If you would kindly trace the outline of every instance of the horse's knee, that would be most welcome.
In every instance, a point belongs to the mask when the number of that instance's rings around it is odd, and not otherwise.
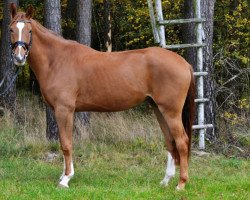
[[[69,155],[72,148],[72,145],[68,143],[62,143],[61,145],[61,149],[64,155],[67,155],[65,156]]]

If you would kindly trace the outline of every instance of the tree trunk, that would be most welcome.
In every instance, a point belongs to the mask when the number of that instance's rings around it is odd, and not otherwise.
[[[183,32],[183,42],[186,43],[194,43],[196,42],[195,25],[194,23],[186,23],[188,24],[184,24],[182,34]],[[194,70],[195,71],[196,71],[197,65],[197,52],[196,48],[189,48],[185,50],[185,52],[184,56],[189,63],[193,66]],[[194,1],[186,0],[185,0],[184,5],[184,18],[188,19],[190,18],[194,18],[195,14],[194,13]]]
[[[81,43],[86,45],[91,46],[91,30],[92,12],[92,0],[77,0],[77,41]]]
[[[45,5],[45,27],[59,34],[63,33],[62,32],[61,25],[61,13],[60,0],[45,0],[44,7]],[[54,112],[50,106],[46,105],[46,120],[47,122],[46,135],[49,140],[58,140],[58,127],[55,118]]]
[[[2,25],[1,29],[1,33],[0,54],[0,80],[2,80],[6,73],[7,77],[4,84],[3,85],[0,89],[0,93],[4,91],[7,86],[9,85],[12,80],[15,73],[16,68],[13,63],[11,59],[11,51],[9,43],[10,41],[10,37],[9,28],[10,18],[9,7],[10,3],[14,3],[18,6],[18,0],[4,0],[3,17]],[[0,96],[0,106],[6,107],[6,108],[11,110],[13,112],[15,108],[16,96],[16,86],[14,83],[13,85],[9,90],[8,94],[7,94],[3,97]]]
[[[203,59],[204,71],[208,71],[208,76],[205,76],[204,81],[204,97],[209,99],[210,101],[205,103],[205,123],[210,125],[210,123],[215,125],[215,98],[213,93],[214,89],[214,82],[212,78],[214,72],[213,61],[213,51],[212,47],[213,41],[213,26],[214,6],[215,0],[202,0],[201,3],[201,16],[207,20],[203,23],[203,27],[205,35],[205,41],[204,41],[207,45],[203,49]],[[191,43],[196,42],[195,28],[195,24],[194,23],[188,24],[184,26],[183,35],[183,39],[185,43]],[[197,52],[195,48],[191,48],[186,50],[185,57],[189,63],[193,66],[195,71],[197,70]],[[185,0],[184,6],[185,10],[184,12],[185,18],[194,18],[195,14],[194,6],[194,1]],[[211,139],[215,139],[214,131],[211,129],[207,129],[206,134],[206,138]]]
[[[77,34],[77,41],[82,44],[89,46],[91,46],[91,32],[92,12],[92,0],[77,0]],[[87,126],[89,125],[89,120],[90,116],[89,112],[79,112],[75,115],[78,119],[78,121],[83,122],[84,125]],[[75,127],[75,129],[78,133],[78,127]]]
[[[49,29],[61,35],[62,31],[61,26],[61,9],[60,0],[45,0],[44,7],[45,5],[45,26]]]
[[[204,96],[208,98],[209,98],[210,101],[205,104],[205,123],[212,123],[215,127],[215,118],[216,114],[215,105],[216,105],[214,93],[215,89],[215,86],[213,78],[214,71],[213,60],[213,32],[214,12],[214,8],[215,0],[203,0],[205,1],[201,1],[201,14],[203,18],[206,18],[206,21],[203,26],[205,37],[205,41],[206,45],[203,49],[204,55],[203,53],[204,71],[208,72],[208,76],[205,76],[204,81]],[[211,140],[215,140],[216,138],[214,131],[215,130],[209,129],[207,131],[207,137]]]
[[[112,51],[112,47],[111,32],[111,14],[110,7],[111,5],[110,0],[104,0],[104,20],[105,28],[104,26],[105,34],[105,41],[104,41],[106,49],[107,52],[111,52]]]

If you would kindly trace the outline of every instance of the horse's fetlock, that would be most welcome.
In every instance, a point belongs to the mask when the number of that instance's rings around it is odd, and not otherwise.
[[[181,177],[180,177],[182,182],[185,183],[187,182],[189,177],[188,176],[186,173],[185,175],[181,175]]]

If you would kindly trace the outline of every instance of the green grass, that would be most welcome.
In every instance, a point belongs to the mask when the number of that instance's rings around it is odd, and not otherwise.
[[[28,200],[32,199],[39,200],[70,200],[101,199],[114,200],[126,199],[131,200],[138,199],[197,200],[205,199],[210,200],[246,200],[250,199],[250,163],[248,159],[232,158],[211,154],[207,157],[200,157],[192,156],[190,164],[190,179],[184,191],[176,191],[175,187],[178,182],[179,171],[168,187],[161,187],[159,183],[164,176],[167,155],[164,145],[164,140],[156,120],[152,112],[147,114],[136,111],[128,111],[120,113],[104,114],[92,113],[90,127],[87,133],[83,127],[79,126],[82,131],[75,137],[74,152],[75,175],[69,184],[69,189],[57,188],[59,176],[62,174],[63,160],[57,143],[50,144],[45,137],[45,114],[44,109],[40,108],[35,101],[31,101],[26,105],[27,98],[23,98],[22,104],[18,104],[18,113],[14,117],[8,112],[0,121],[0,200]],[[48,162],[45,155],[49,152],[56,152],[59,156],[52,161]],[[193,144],[197,143],[194,136]],[[231,150],[227,147],[226,151]]]
[[[144,148],[140,146],[120,144],[120,146],[101,143],[87,143],[82,147],[77,146],[74,154],[75,170],[75,177],[71,180],[69,189],[62,189],[57,187],[57,182],[62,170],[62,157],[59,156],[51,162],[46,161],[43,151],[50,148],[49,146],[43,148],[40,153],[34,150],[42,147],[31,146],[21,156],[17,155],[13,156],[0,156],[0,199],[17,199],[15,200],[42,199],[46,200],[51,199],[100,199],[167,199],[171,200],[178,199],[217,199],[238,199],[250,199],[250,195],[249,191],[250,185],[250,161],[233,158],[227,159],[221,156],[199,157],[192,156],[190,167],[190,180],[186,187],[185,191],[176,191],[175,187],[178,181],[178,171],[176,176],[172,181],[168,187],[164,188],[159,185],[160,180],[163,178],[165,169],[166,152],[158,149]]]

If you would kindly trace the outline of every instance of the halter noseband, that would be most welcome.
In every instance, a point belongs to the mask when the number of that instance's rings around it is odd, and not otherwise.
[[[20,46],[24,48],[26,50],[25,57],[27,57],[32,45],[32,30],[30,33],[30,41],[28,45],[27,43],[22,41],[18,41],[14,43],[10,43],[10,45],[12,53],[13,54],[11,54],[13,58],[14,54],[14,50],[16,49],[16,47]],[[31,23],[31,20],[16,20],[12,21],[12,23],[16,22]]]

